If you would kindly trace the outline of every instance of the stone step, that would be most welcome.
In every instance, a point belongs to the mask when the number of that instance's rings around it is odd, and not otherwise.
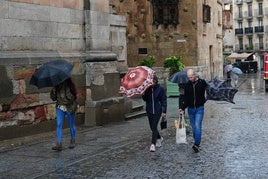
[[[125,114],[125,120],[128,120],[142,116],[145,116],[146,115],[146,111],[145,110],[141,110],[141,111],[130,112],[130,113]]]
[[[136,104],[136,105],[132,107],[131,112],[135,112],[139,111],[144,110],[144,105],[142,104]]]

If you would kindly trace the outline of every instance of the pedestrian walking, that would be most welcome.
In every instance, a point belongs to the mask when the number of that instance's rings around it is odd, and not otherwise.
[[[224,70],[226,74],[226,78],[227,84],[231,86],[231,75],[233,67],[231,64],[229,64],[225,66]]]
[[[51,89],[50,96],[53,101],[56,101],[56,135],[57,139],[56,146],[52,147],[53,150],[61,151],[63,149],[62,146],[62,127],[64,122],[65,116],[67,117],[69,125],[71,138],[70,141],[69,148],[72,149],[75,147],[75,139],[76,131],[74,119],[75,119],[75,113],[77,108],[76,95],[77,94],[75,86],[70,77],[68,79]]]
[[[182,108],[178,111],[182,114],[184,114],[185,109],[188,108],[188,113],[190,120],[190,124],[191,124],[194,141],[194,144],[192,148],[195,152],[199,152],[200,148],[201,139],[202,133],[202,124],[204,113],[204,105],[206,101],[205,94],[206,89],[207,85],[206,81],[196,76],[196,72],[192,69],[188,69],[190,70],[187,70],[187,76],[189,80],[185,87],[184,103]]]
[[[237,87],[238,83],[238,78],[239,78],[238,74],[237,74],[233,72],[232,71],[232,76],[231,74],[232,79],[234,82],[234,86]]]
[[[156,75],[155,74],[153,81],[153,85],[151,86],[147,89],[146,90],[142,96],[142,98],[146,103],[146,110],[149,122],[150,128],[152,132],[151,144],[150,148],[150,152],[154,152],[156,151],[156,147],[161,147],[161,144],[164,138],[160,136],[158,129],[158,124],[160,120],[161,117],[166,117],[167,103],[167,98],[165,92],[163,88],[159,83],[158,85],[158,79]]]

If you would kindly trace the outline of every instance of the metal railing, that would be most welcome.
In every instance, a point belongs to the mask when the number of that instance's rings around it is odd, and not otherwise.
[[[243,4],[243,0],[235,0],[235,4],[240,5],[238,4]]]
[[[238,35],[242,35],[243,33],[243,29],[241,28],[237,28],[239,29],[235,29],[235,34]]]
[[[246,28],[245,29],[245,34],[253,34],[253,27],[248,27]]]
[[[264,31],[264,27],[262,26],[255,26],[255,33],[263,33]]]

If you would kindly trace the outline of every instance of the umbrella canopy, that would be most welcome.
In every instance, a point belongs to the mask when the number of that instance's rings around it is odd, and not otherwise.
[[[47,87],[51,87],[55,86],[59,84],[65,80],[69,78],[70,78],[71,74],[70,73],[73,67],[73,65],[68,62],[64,60],[54,60],[56,61],[51,61],[44,64],[39,68],[35,70],[35,71],[30,80],[30,84],[37,86],[39,88]]]
[[[184,84],[188,82],[187,72],[185,71],[179,71],[181,72],[177,72],[173,74],[173,75],[169,77],[168,81],[172,82],[173,83]]]
[[[243,74],[242,70],[239,68],[235,67],[232,69],[232,73],[233,72],[237,74]]]
[[[226,73],[232,70],[233,68],[233,67],[230,63],[228,66],[227,64],[224,68],[224,72]]]
[[[207,81],[208,86],[206,89],[207,96],[207,100],[224,101],[226,101],[234,104],[234,103],[233,99],[235,95],[238,91],[237,89],[229,85],[226,80],[221,80],[215,79],[211,81]]]
[[[128,97],[130,97],[136,94],[142,94],[147,88],[153,84],[153,79],[155,72],[150,68],[146,66],[139,66],[135,68],[130,68],[124,77],[122,78],[120,87],[119,92],[120,93],[124,94]]]

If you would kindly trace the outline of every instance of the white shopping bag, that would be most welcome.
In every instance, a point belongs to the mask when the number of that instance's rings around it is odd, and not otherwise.
[[[176,143],[178,144],[183,143],[187,143],[186,136],[186,131],[185,122],[184,115],[180,115],[179,119],[177,120],[175,120],[176,136]]]

